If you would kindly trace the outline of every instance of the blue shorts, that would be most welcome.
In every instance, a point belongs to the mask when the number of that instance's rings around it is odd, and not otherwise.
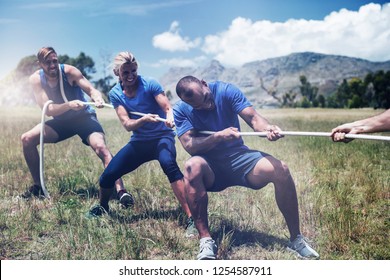
[[[184,177],[178,166],[176,159],[176,154],[175,141],[173,137],[161,137],[163,138],[146,141],[131,141],[122,148],[112,159],[104,171],[100,178],[100,187],[105,188],[110,188],[114,186],[116,180],[128,173],[134,170],[144,163],[154,160],[158,160],[162,169],[168,178],[169,182],[172,183]]]
[[[206,190],[212,192],[218,192],[223,190],[231,186],[235,186],[254,187],[249,184],[246,178],[247,174],[253,169],[259,160],[265,156],[265,154],[263,154],[259,151],[253,150],[243,150],[231,154],[221,159],[216,160],[206,155],[201,155],[201,157],[205,159],[214,173],[215,177],[215,180],[213,185]]]
[[[44,123],[52,128],[58,134],[58,138],[55,143],[62,141],[71,137],[77,134],[82,140],[85,145],[89,145],[87,140],[92,133],[97,132],[104,134],[104,131],[101,125],[97,119],[96,114],[89,114],[91,115],[86,115],[72,119],[66,120],[59,120],[54,118],[49,120]]]

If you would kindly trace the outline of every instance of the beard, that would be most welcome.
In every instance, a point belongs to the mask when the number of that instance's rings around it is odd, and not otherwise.
[[[56,69],[51,69],[47,70],[43,69],[44,72],[46,76],[53,78],[56,78],[58,75],[58,68],[54,68]]]

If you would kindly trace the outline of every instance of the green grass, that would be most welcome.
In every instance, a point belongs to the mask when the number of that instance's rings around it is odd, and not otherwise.
[[[121,209],[115,200],[111,202],[112,215],[99,219],[86,219],[85,214],[91,206],[98,202],[98,179],[104,167],[96,155],[76,137],[55,145],[45,145],[45,182],[52,198],[48,200],[33,199],[29,202],[17,198],[32,182],[22,154],[20,135],[41,121],[39,108],[0,108],[1,147],[0,168],[0,259],[100,260],[120,259],[194,259],[198,249],[198,240],[184,238],[184,215],[157,161],[148,163],[123,178],[126,188],[133,193],[136,203],[133,210]],[[381,141],[355,140],[348,144],[334,143],[329,138],[288,136],[273,143],[258,137],[245,137],[245,142],[249,147],[267,152],[287,163],[297,186],[302,232],[312,240],[322,259],[343,260],[390,259],[389,230],[390,143]],[[275,203],[273,185],[258,191],[236,187],[230,188],[220,193],[209,193],[209,216],[211,231],[219,246],[219,258],[226,259],[296,259],[294,255],[284,249],[289,236],[284,221]],[[329,131],[338,124],[380,113],[372,110],[359,110],[281,109],[277,110],[260,110],[261,114],[285,130],[298,131]],[[121,126],[114,112],[108,109],[98,110],[98,116],[105,130],[108,144],[114,155],[129,139],[130,135]],[[181,168],[188,156],[177,140],[178,162]],[[242,124],[243,131],[248,130],[247,124]]]

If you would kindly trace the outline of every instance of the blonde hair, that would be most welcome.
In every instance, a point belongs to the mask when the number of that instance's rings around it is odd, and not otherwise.
[[[54,49],[55,48],[50,47],[42,47],[38,52],[37,56],[38,60],[38,62],[43,63],[44,63],[46,59],[49,54],[53,53],[57,54],[56,53]]]
[[[134,55],[131,53],[127,51],[125,51],[117,54],[114,59],[112,67],[113,67],[113,71],[116,76],[119,76],[119,71],[122,65],[127,63],[136,65],[138,67],[139,66],[137,61]]]

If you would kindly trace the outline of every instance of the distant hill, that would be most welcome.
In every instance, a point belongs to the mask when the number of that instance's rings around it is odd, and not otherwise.
[[[295,53],[285,56],[247,63],[237,68],[223,66],[219,61],[213,60],[203,67],[193,68],[189,67],[181,68],[172,68],[159,79],[165,90],[172,92],[172,104],[178,100],[175,89],[177,81],[185,75],[193,75],[208,82],[218,80],[232,83],[236,85],[245,93],[253,104],[258,107],[277,106],[278,102],[263,89],[276,91],[276,95],[280,96],[289,91],[299,93],[300,82],[299,77],[304,74],[311,84],[319,88],[319,93],[326,96],[335,91],[343,79],[363,78],[369,73],[373,73],[379,70],[390,71],[390,61],[376,62],[350,57],[306,52],[301,53]],[[36,105],[30,87],[27,82],[28,78],[22,76],[14,70],[4,79],[0,81],[0,105]],[[263,80],[263,88],[260,84]]]
[[[313,85],[319,87],[319,94],[328,95],[336,90],[338,86],[344,79],[359,78],[363,79],[368,73],[373,73],[380,70],[390,71],[390,61],[380,62],[374,62],[362,59],[350,57],[334,55],[330,55],[308,52],[295,53],[285,56],[247,63],[240,67],[234,68],[230,68],[224,67],[219,61],[214,60],[204,67],[194,68],[187,67],[183,68],[172,68],[161,77],[160,81],[166,91],[170,90],[174,98],[172,102],[178,100],[175,90],[176,83],[182,77],[186,75],[193,75],[206,81],[210,81],[219,80],[232,83],[238,86],[256,106],[270,106],[277,105],[276,100],[269,95],[261,86],[261,79],[263,82],[263,87],[268,90],[272,89],[277,91],[277,95],[282,96],[285,92],[291,91],[299,93],[300,76],[305,75],[308,81]]]

